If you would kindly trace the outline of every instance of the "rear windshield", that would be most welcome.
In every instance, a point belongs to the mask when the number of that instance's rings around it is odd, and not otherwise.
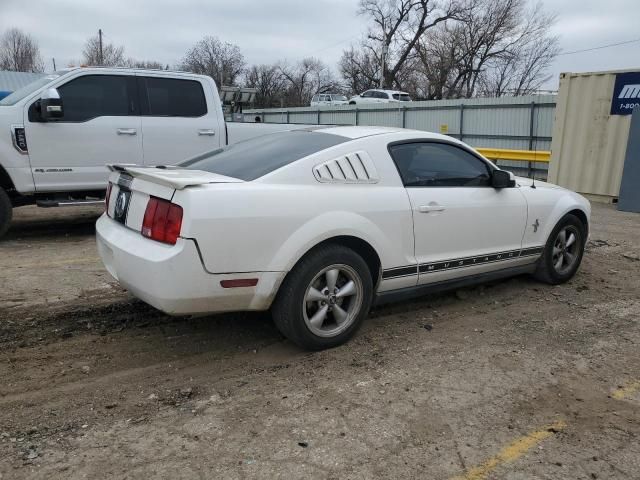
[[[261,136],[241,142],[197,156],[182,162],[179,166],[223,175],[247,181],[255,180],[277,169],[310,155],[349,140],[348,138],[336,135],[304,130],[282,132]]]
[[[393,98],[396,100],[403,101],[411,101],[411,99],[409,95],[404,93],[400,94],[393,94]]]

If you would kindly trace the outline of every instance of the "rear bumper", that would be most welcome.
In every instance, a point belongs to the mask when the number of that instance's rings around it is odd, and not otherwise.
[[[204,270],[195,242],[190,239],[179,238],[175,246],[167,245],[151,240],[103,215],[96,223],[96,235],[98,252],[107,270],[120,284],[135,296],[164,312],[175,315],[250,310],[265,310],[269,308],[280,284],[285,276],[285,272],[254,272],[211,274]],[[220,282],[225,279],[258,278],[256,287],[223,288]]]

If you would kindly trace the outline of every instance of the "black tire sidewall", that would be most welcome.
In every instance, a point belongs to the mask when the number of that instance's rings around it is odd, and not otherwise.
[[[295,343],[306,349],[319,350],[334,347],[344,343],[351,338],[361,325],[368,312],[371,305],[373,294],[373,284],[371,274],[365,261],[355,252],[349,248],[338,245],[327,245],[318,248],[310,252],[294,267],[285,280],[274,303],[273,313],[276,324],[283,334]],[[354,269],[362,282],[363,292],[362,304],[359,312],[352,324],[340,334],[333,337],[321,337],[311,332],[305,322],[303,311],[304,298],[308,286],[316,275],[326,267],[334,264],[345,264]]]
[[[13,208],[11,201],[9,197],[3,188],[0,188],[0,238],[6,233],[10,226],[12,218]]]
[[[541,273],[545,280],[553,284],[558,284],[563,283],[571,279],[575,274],[580,266],[584,252],[586,240],[586,229],[584,224],[573,214],[567,214],[557,223],[547,241],[541,262],[540,267]],[[578,257],[570,270],[563,274],[558,273],[553,266],[553,247],[557,236],[561,229],[570,225],[576,227],[579,233],[578,241],[579,245]]]

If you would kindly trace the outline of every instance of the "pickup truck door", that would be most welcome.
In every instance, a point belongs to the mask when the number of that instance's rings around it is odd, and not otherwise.
[[[25,107],[25,128],[30,160],[36,191],[44,192],[49,191],[100,190],[105,188],[109,174],[106,165],[110,163],[140,164],[142,160],[142,139],[134,76],[93,74],[75,77],[57,86],[64,108],[64,117],[55,121],[41,122],[33,101]]]
[[[462,147],[446,142],[422,141],[392,144],[389,149],[404,183],[413,210],[415,245],[415,254],[419,267],[418,284],[433,283],[523,264],[533,260],[521,256],[521,244],[527,220],[527,202],[518,187],[497,189],[490,186],[490,169],[487,162]]]
[[[193,156],[212,150],[224,145],[224,132],[220,127],[223,122],[219,99],[199,80],[191,78],[169,78],[147,74],[137,76],[138,89],[142,114],[141,120],[143,136],[143,146],[144,164],[149,165],[173,165]]]

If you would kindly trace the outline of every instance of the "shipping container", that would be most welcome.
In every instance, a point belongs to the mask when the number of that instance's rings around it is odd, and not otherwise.
[[[640,92],[633,89],[635,83],[640,84],[640,69],[634,70],[582,73],[561,73],[560,78],[560,85],[557,102],[551,148],[552,152],[549,170],[549,181],[586,195],[594,200],[613,202],[618,198],[627,144],[632,108],[628,108],[638,101]]]

